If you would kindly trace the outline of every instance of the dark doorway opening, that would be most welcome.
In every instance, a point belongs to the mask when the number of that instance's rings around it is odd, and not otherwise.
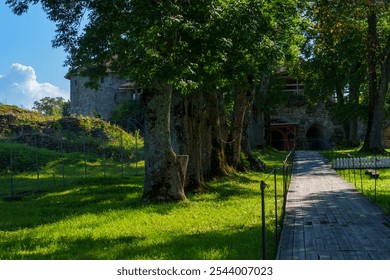
[[[294,148],[296,143],[296,137],[298,124],[294,123],[273,123],[275,124],[271,124],[271,135],[272,139],[271,143],[273,147],[279,150],[283,150],[288,151]]]
[[[326,149],[326,143],[324,133],[324,128],[320,125],[317,124],[310,127],[306,134],[307,139],[308,141],[309,149],[313,150],[317,150]]]
[[[272,147],[273,147],[278,150],[283,150],[284,148],[284,137],[282,133],[279,131],[276,130],[272,131]]]

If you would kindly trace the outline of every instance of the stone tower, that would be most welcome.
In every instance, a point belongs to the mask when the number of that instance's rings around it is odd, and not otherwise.
[[[72,114],[88,116],[98,116],[103,119],[108,120],[113,112],[119,105],[132,100],[138,100],[142,90],[135,88],[133,84],[125,80],[120,79],[115,73],[110,73],[100,81],[100,86],[98,90],[91,89],[86,87],[85,84],[88,80],[88,78],[77,76],[73,76],[67,75],[66,78],[70,80],[70,94],[71,108],[70,110]]]

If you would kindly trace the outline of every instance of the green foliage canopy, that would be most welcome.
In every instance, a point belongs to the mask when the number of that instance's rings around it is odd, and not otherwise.
[[[57,116],[59,117],[63,115],[68,116],[69,114],[70,101],[65,101],[65,99],[61,97],[45,97],[37,101],[35,101],[32,109],[45,115]]]
[[[159,1],[147,0],[80,1],[68,0],[63,1],[57,0],[7,0],[6,2],[18,15],[28,10],[29,5],[40,3],[50,19],[56,23],[57,29],[53,43],[53,47],[63,47],[68,54],[67,65],[71,66],[71,72],[90,77],[90,86],[97,86],[100,78],[112,70],[146,88],[153,87],[162,82],[170,84],[184,92],[201,87],[216,88],[231,84],[246,82],[248,75],[252,75],[258,82],[261,78],[259,72],[266,72],[280,61],[298,54],[296,45],[299,35],[300,14],[296,10],[298,0],[275,0],[271,1],[253,0],[234,1],[206,0],[191,1],[163,0]]]

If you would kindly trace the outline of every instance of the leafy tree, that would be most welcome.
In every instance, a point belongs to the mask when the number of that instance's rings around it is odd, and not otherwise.
[[[309,66],[304,69],[306,76],[305,89],[313,88],[316,98],[325,98],[336,91],[339,111],[344,112],[348,110],[350,114],[339,114],[341,120],[351,133],[349,141],[353,145],[357,145],[356,129],[357,119],[361,112],[359,104],[361,86],[368,81],[369,105],[367,115],[367,130],[363,150],[382,151],[382,130],[384,110],[384,102],[388,89],[390,66],[390,57],[389,6],[388,1],[373,1],[369,0],[349,1],[317,1],[311,1],[306,11],[313,24],[307,32],[307,42],[305,51],[306,61],[302,64]],[[349,95],[347,100],[344,95],[343,88],[349,85]]]
[[[241,170],[245,169],[241,162],[242,138],[249,121],[245,122],[245,118],[250,118],[250,113],[255,97],[255,89],[259,87],[264,76],[269,75],[279,66],[298,56],[298,43],[301,39],[299,26],[302,20],[297,10],[297,1],[268,1],[249,0],[245,1],[225,1],[223,5],[221,23],[219,24],[221,36],[229,43],[225,48],[225,62],[222,66],[222,74],[226,83],[225,88],[233,94],[234,105],[227,147],[228,163],[235,168]],[[244,149],[246,156],[250,157],[249,149]]]
[[[169,117],[173,88],[185,90],[194,86],[195,82],[191,82],[195,72],[194,58],[198,52],[194,44],[199,38],[197,30],[203,17],[198,17],[196,7],[201,7],[208,16],[207,10],[215,1],[169,1],[137,0],[127,1],[123,0],[107,1],[69,1],[8,0],[7,2],[18,15],[25,12],[31,4],[41,3],[49,18],[57,23],[57,34],[53,41],[53,46],[63,46],[69,54],[67,63],[74,73],[90,77],[89,86],[97,86],[100,79],[108,70],[117,72],[121,77],[132,80],[140,87],[144,88],[142,99],[145,115],[145,171],[144,200],[162,200],[160,201],[185,199],[183,176],[178,157],[172,149]],[[80,22],[86,23],[84,29],[80,32]]]
[[[328,101],[336,92],[337,102],[332,108],[335,119],[343,125],[348,142],[352,146],[359,146],[359,141],[357,127],[359,117],[362,117],[359,99],[361,85],[365,80],[364,75],[366,70],[365,55],[365,27],[364,20],[355,17],[351,17],[350,10],[350,3],[346,2],[327,2],[315,1],[309,8],[307,12],[312,22],[312,26],[306,30],[307,41],[303,48],[304,59],[300,65],[304,72],[305,86],[305,91],[311,102]],[[349,92],[348,96],[345,96],[345,89],[348,88]],[[345,114],[346,110],[350,114]]]
[[[57,24],[56,36],[52,44],[57,47],[62,46],[69,54],[67,63],[75,75],[89,76],[89,86],[97,87],[101,78],[109,71],[117,72],[122,78],[131,80],[144,89],[141,98],[145,115],[145,170],[144,199],[148,201],[161,201],[185,199],[182,160],[173,150],[170,118],[172,106],[172,94],[176,90],[189,96],[201,92],[209,115],[211,130],[204,142],[210,143],[211,148],[209,170],[223,170],[223,155],[222,151],[219,110],[222,98],[221,92],[233,91],[242,94],[245,108],[236,110],[235,137],[239,137],[242,132],[242,118],[248,106],[247,95],[261,79],[262,73],[267,72],[279,61],[286,57],[292,41],[284,39],[296,37],[296,19],[295,0],[282,1],[278,0],[269,1],[251,0],[240,1],[222,0],[160,0],[115,0],[111,1],[41,0],[6,0],[17,15],[25,12],[31,4],[41,3],[49,18]],[[199,124],[187,122],[187,137],[191,131],[199,131]],[[198,102],[194,102],[192,108],[200,108]],[[236,97],[236,107],[241,99]],[[201,150],[201,147],[194,145],[194,149]],[[195,143],[198,139],[193,137],[191,142]],[[186,105],[187,112],[192,107]],[[85,28],[79,28],[82,22]],[[236,155],[239,147],[233,151]]]
[[[382,142],[384,111],[386,96],[389,90],[390,68],[390,3],[387,1],[377,1],[369,0],[365,3],[367,6],[366,10],[368,27],[367,28],[367,55],[368,71],[369,93],[369,105],[367,131],[364,145],[362,149],[371,151],[384,152]]]
[[[32,109],[46,115],[56,116],[57,117],[69,115],[69,113],[70,101],[65,101],[65,99],[61,97],[54,97],[56,98],[49,97],[45,97],[37,101],[35,101],[33,106]]]

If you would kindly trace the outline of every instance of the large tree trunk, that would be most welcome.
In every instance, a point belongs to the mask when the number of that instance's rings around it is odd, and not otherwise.
[[[248,75],[247,79],[248,87],[247,89],[240,89],[236,90],[235,94],[232,123],[230,131],[228,144],[227,144],[225,149],[227,154],[228,164],[237,170],[241,171],[245,171],[245,167],[241,161],[242,141],[242,137],[245,132],[244,122],[246,116],[249,112],[251,105],[252,107],[255,91],[252,75]]]
[[[203,98],[201,93],[194,93],[186,96],[176,93],[172,106],[173,125],[176,150],[179,153],[189,155],[189,159],[186,177],[185,189],[186,193],[191,192],[201,192],[208,188],[204,182],[202,160],[203,155],[202,150],[202,140],[201,122],[205,113]]]
[[[254,100],[254,95],[253,95],[249,98],[248,103],[248,107],[246,111],[245,112],[243,123],[243,129],[242,138],[241,149],[246,155],[250,155],[251,151],[251,132],[250,128],[252,116],[252,111]]]
[[[233,115],[230,132],[227,145],[225,149],[228,162],[229,165],[239,171],[245,171],[245,167],[243,165],[241,161],[241,148],[243,129],[244,120],[246,112],[248,108],[248,99],[246,90],[239,90],[235,92],[234,106],[233,109]]]
[[[205,109],[202,94],[200,93],[194,93],[186,98],[185,108],[186,110],[185,119],[188,143],[186,152],[190,157],[190,161],[188,167],[188,174],[186,184],[187,188],[191,191],[201,192],[208,188],[207,187],[204,181],[202,162],[202,136],[201,123],[203,118],[205,114]]]
[[[339,85],[335,88],[336,95],[337,97],[336,112],[335,110],[336,118],[339,121],[343,128],[344,136],[344,140],[346,144],[349,143],[350,127],[350,121],[351,117],[349,114],[345,114],[346,109],[347,109],[346,105],[346,101],[344,97],[344,91],[343,86]]]
[[[369,87],[369,104],[368,121],[365,142],[362,150],[376,152],[384,152],[382,140],[384,112],[384,106],[388,87],[390,71],[390,37],[388,37],[386,46],[379,61],[381,62],[381,71],[380,80],[378,83],[377,70],[377,58],[380,46],[379,48],[377,33],[377,18],[375,12],[371,12],[368,17],[368,65]]]
[[[241,148],[244,155],[245,155],[246,159],[250,166],[250,169],[256,171],[260,171],[265,169],[265,164],[260,160],[252,155],[251,138],[251,124],[254,105],[254,103],[255,95],[253,94],[249,97],[248,104],[248,108],[245,113],[243,125],[242,142],[241,144],[242,148]]]
[[[221,131],[220,106],[217,93],[204,93],[203,96],[207,114],[203,119],[201,124],[202,128],[203,158],[202,157],[204,177],[208,179],[221,176],[225,176],[229,174],[231,170],[226,161],[223,145],[223,143]]]
[[[145,166],[145,177],[143,199],[146,202],[159,202],[185,200],[184,186],[186,163],[187,157],[178,157],[172,149],[170,127],[170,112],[172,92],[172,88],[167,86],[157,89],[145,90],[142,96],[142,101],[145,113],[145,136],[144,140]]]
[[[377,21],[376,14],[372,12],[368,17],[368,46],[367,44],[368,51],[367,55],[368,67],[369,93],[369,103],[368,120],[364,146],[362,149],[366,151],[377,150],[381,150],[382,148],[374,138],[375,143],[371,143],[371,139],[373,139],[374,134],[378,134],[378,130],[373,134],[374,121],[374,117],[375,109],[377,109],[378,98],[377,75],[376,63],[377,41],[377,28],[376,30]],[[374,129],[377,128],[378,120],[375,121],[376,124]]]
[[[349,133],[348,142],[350,147],[357,147],[360,145],[360,141],[358,133],[359,110],[359,94],[360,82],[352,82],[351,80],[350,85],[350,97],[349,99],[350,107],[352,110],[351,115],[349,121]]]
[[[270,78],[268,74],[263,74],[261,82],[259,86],[255,91],[255,95],[252,106],[251,111],[251,143],[252,147],[258,148],[263,147],[267,145],[266,138],[266,130],[265,113],[263,108],[266,101],[266,95],[269,88],[270,82]]]

